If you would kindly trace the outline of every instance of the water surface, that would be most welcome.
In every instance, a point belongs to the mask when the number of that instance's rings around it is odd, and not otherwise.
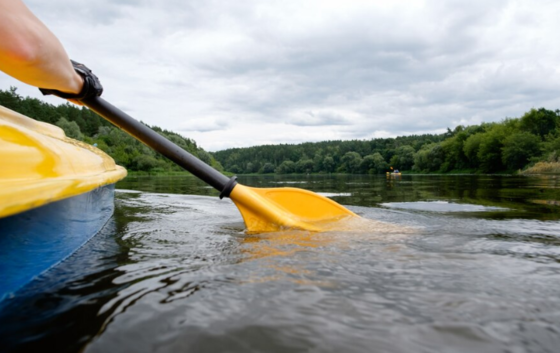
[[[560,184],[555,177],[463,176],[404,176],[398,179],[370,176],[273,176],[240,178],[240,182],[249,186],[306,188],[330,197],[367,219],[383,222],[366,231],[320,233],[292,232],[246,235],[240,215],[231,201],[217,199],[218,193],[195,179],[187,177],[128,178],[117,186],[115,215],[101,232],[64,263],[42,275],[10,300],[0,303],[0,350],[29,352],[50,347],[55,351],[122,352],[557,352],[560,345],[560,192]]]

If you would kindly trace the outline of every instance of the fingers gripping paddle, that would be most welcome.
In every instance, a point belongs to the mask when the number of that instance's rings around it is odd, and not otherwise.
[[[70,95],[54,90],[40,89],[45,94],[53,94],[63,98],[77,100],[104,118],[125,131],[140,141],[157,151],[210,185],[220,192],[220,198],[230,197],[241,213],[248,231],[253,233],[276,231],[286,229],[299,229],[313,231],[324,231],[330,229],[329,224],[350,217],[358,217],[357,215],[331,200],[306,190],[294,188],[252,188],[236,183],[236,177],[229,178],[203,162],[173,143],[112,105],[100,97],[103,90],[97,78],[88,68],[81,64],[73,62],[74,68],[84,79],[84,87],[79,95]]]

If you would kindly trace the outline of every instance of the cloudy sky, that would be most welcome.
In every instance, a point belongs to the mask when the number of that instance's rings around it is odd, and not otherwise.
[[[26,4],[45,22],[60,39],[73,59],[85,63],[99,76],[105,88],[104,97],[139,120],[178,132],[197,141],[200,146],[211,151],[232,147],[340,139],[366,139],[425,133],[440,133],[459,124],[467,125],[518,117],[533,107],[560,109],[560,0],[473,0],[465,1],[443,0],[267,0],[161,0],[157,1],[113,0],[26,0]],[[0,89],[15,85],[21,94],[39,97],[38,91],[0,73]]]

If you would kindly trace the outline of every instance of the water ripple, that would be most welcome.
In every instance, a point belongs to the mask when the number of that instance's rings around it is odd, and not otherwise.
[[[41,297],[23,297],[10,303],[12,315],[2,319],[14,323],[0,332],[17,338],[17,323],[41,309],[42,316],[26,323],[27,329],[43,336],[29,337],[27,348],[37,348],[32,342],[57,342],[74,326],[73,342],[65,347],[88,352],[263,352],[367,352],[371,351],[394,352],[555,352],[560,344],[560,280],[560,222],[523,219],[494,220],[380,207],[349,207],[365,219],[357,221],[362,231],[336,231],[321,233],[294,231],[246,235],[239,214],[232,203],[200,196],[141,193],[118,193],[116,216],[103,236],[97,237],[66,262],[66,281],[57,283],[57,272],[50,272],[43,281],[53,288]]]

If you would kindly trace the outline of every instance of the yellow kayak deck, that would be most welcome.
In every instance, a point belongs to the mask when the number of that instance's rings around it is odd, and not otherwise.
[[[81,194],[101,186],[114,183],[124,178],[127,173],[123,167],[116,165],[113,159],[97,148],[85,143],[66,137],[62,129],[49,124],[37,121],[0,106],[0,217],[4,217],[25,211],[45,204]]]

